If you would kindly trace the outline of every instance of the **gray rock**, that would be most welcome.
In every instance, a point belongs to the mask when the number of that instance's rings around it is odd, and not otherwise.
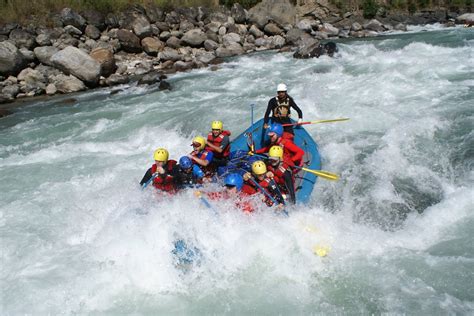
[[[39,71],[31,68],[25,68],[20,72],[18,76],[18,80],[23,81],[29,84],[37,84],[38,82],[45,83],[47,82],[47,80],[43,74]]]
[[[16,23],[8,23],[4,25],[1,25],[0,28],[0,35],[4,35],[8,37],[11,31],[19,27],[20,26]]]
[[[352,23],[351,27],[351,31],[357,32],[362,30],[362,25],[361,25],[357,22],[353,22],[355,23]]]
[[[177,49],[177,48],[181,47],[181,40],[178,38],[174,36],[172,36],[166,41],[166,45],[171,48],[173,49]]]
[[[222,58],[229,57],[233,56],[232,52],[227,48],[220,46],[222,47],[218,47],[215,52],[216,53],[216,57]]]
[[[274,48],[280,48],[284,46],[286,42],[285,40],[286,39],[279,35],[275,35],[277,36],[273,36],[271,40],[271,47]]]
[[[87,10],[81,13],[81,14],[85,19],[86,20],[88,25],[96,28],[101,31],[105,30],[106,29],[105,16],[101,13],[95,10]]]
[[[194,29],[187,31],[181,39],[181,41],[193,47],[197,47],[202,46],[202,45],[207,38],[206,34],[201,30],[199,29]]]
[[[256,38],[263,37],[264,35],[264,34],[257,26],[253,25],[252,25],[249,31],[249,33],[253,35]]]
[[[45,93],[48,95],[52,95],[56,94],[58,90],[57,90],[56,86],[52,83],[51,83],[47,85],[45,89]]]
[[[208,32],[208,31],[213,33],[217,33],[222,24],[218,22],[211,22],[207,24],[206,23],[205,28],[206,32]]]
[[[222,36],[226,34],[227,32],[227,30],[225,26],[221,26],[218,31],[218,35]]]
[[[163,21],[165,16],[163,10],[162,10],[156,6],[152,5],[148,5],[150,6],[145,7],[146,15],[151,23],[153,23]]]
[[[165,46],[163,42],[162,42],[156,38],[152,37],[147,37],[143,39],[142,38],[141,44],[144,50],[148,55],[157,56],[157,55],[164,47]]]
[[[156,22],[155,25],[156,26],[160,29],[160,31],[164,32],[165,31],[170,31],[170,27],[168,23],[164,22]]]
[[[179,27],[179,31],[183,33],[185,33],[195,28],[194,24],[187,20],[182,20],[180,23]]]
[[[35,40],[36,40],[37,44],[41,46],[47,46],[51,45],[51,39],[49,35],[45,33],[38,35]]]
[[[456,18],[456,22],[461,24],[465,24],[474,25],[474,13],[466,13],[461,15]]]
[[[132,53],[138,53],[142,52],[142,48],[140,44],[140,40],[138,36],[137,36],[133,33],[126,30],[121,29],[117,31],[117,37],[120,43],[121,47],[125,52]]]
[[[407,29],[407,26],[405,24],[399,23],[395,25],[394,29],[400,31],[405,31],[406,33]]]
[[[15,29],[10,32],[9,39],[19,48],[26,48],[30,50],[34,48],[36,45],[35,36],[28,32],[20,29]]]
[[[35,54],[31,51],[25,48],[20,48],[20,51],[21,53],[29,63],[34,62],[36,58]]]
[[[379,32],[383,32],[385,30],[383,27],[382,23],[375,19],[373,19],[368,22],[369,23],[364,24],[364,29],[371,31]]]
[[[249,21],[257,25],[261,29],[271,20],[280,25],[288,25],[286,24],[294,25],[296,20],[297,12],[295,6],[291,4],[289,0],[263,0],[248,11],[249,15]]]
[[[196,55],[196,61],[206,64],[210,63],[212,60],[216,58],[216,55],[212,52],[208,52],[204,51],[197,54]]]
[[[275,23],[268,23],[264,28],[264,32],[270,35],[279,35],[283,33],[282,29],[278,27]]]
[[[268,38],[263,38],[264,37],[260,38],[257,38],[255,41],[255,46],[258,47],[267,47],[267,48],[269,47],[271,42],[270,41]]]
[[[105,24],[110,28],[118,28],[120,24],[119,23],[118,17],[114,14],[112,13],[108,13],[105,18]]]
[[[72,46],[77,47],[79,43],[79,40],[70,35],[65,33],[66,34],[62,34],[58,39],[53,42],[53,46],[54,46],[60,49],[63,49],[69,46]]]
[[[160,81],[159,80],[160,74],[156,72],[146,73],[142,78],[139,79],[138,83],[139,85],[144,84],[150,85]]]
[[[165,47],[158,55],[158,58],[163,61],[169,61],[167,60],[176,61],[181,60],[181,56],[179,55],[178,51],[174,49],[169,47]]]
[[[243,47],[238,43],[232,43],[232,44],[226,47],[233,56],[236,55],[240,55],[244,53]]]
[[[209,40],[209,39],[205,41],[204,44],[205,49],[209,51],[213,51],[216,50],[219,45],[215,41],[211,40]]]
[[[85,29],[85,35],[92,39],[96,40],[100,38],[101,36],[100,30],[95,26],[93,25],[87,25]]]
[[[63,74],[62,74],[55,76],[53,79],[53,83],[56,87],[58,92],[63,93],[69,93],[81,91],[86,89],[86,87],[82,81],[75,77],[71,75],[67,76]]]
[[[290,44],[297,44],[298,41],[304,36],[308,36],[308,34],[302,30],[297,28],[293,28],[286,33],[286,41]]]
[[[163,31],[162,33],[161,31],[159,38],[161,39],[159,40],[166,41],[171,37],[171,33],[167,31]]]
[[[93,86],[97,85],[101,71],[101,65],[86,53],[75,47],[69,46],[53,55],[50,60],[54,66],[67,74],[71,74],[82,80],[87,84]]]
[[[132,24],[132,29],[133,31],[138,37],[143,38],[148,37],[152,35],[152,32],[151,25],[146,16],[142,15],[137,15],[133,21]]]
[[[80,15],[76,12],[70,8],[64,8],[61,12],[61,20],[64,26],[71,25],[77,28],[82,31],[85,28],[86,24],[86,20]]]
[[[0,42],[0,75],[4,76],[7,75],[15,75],[22,69],[26,66],[28,62],[18,49],[12,42],[8,41]]]
[[[239,34],[233,33],[228,33],[223,36],[223,40],[222,41],[224,46],[226,47],[230,46],[235,43],[241,43],[241,38]]]
[[[125,84],[129,82],[129,77],[123,75],[117,74],[112,74],[106,79],[106,83],[109,87],[110,86],[121,84]]]
[[[64,27],[64,31],[69,34],[73,36],[78,37],[81,35],[82,35],[82,31],[75,27],[71,25],[68,25]]]
[[[20,89],[18,85],[16,84],[12,84],[14,85],[9,85],[3,88],[2,90],[2,94],[9,99],[13,99],[17,96],[20,91]]]
[[[234,3],[231,9],[231,15],[234,19],[236,23],[242,23],[242,24],[246,22],[248,18],[248,12],[238,3]]]
[[[337,36],[339,33],[339,29],[335,27],[329,23],[324,23],[320,31],[321,32],[328,34],[328,36]]]
[[[45,46],[43,47],[37,47],[34,49],[34,53],[37,59],[42,63],[46,65],[52,66],[51,57],[59,51],[59,49],[55,47],[51,46]]]

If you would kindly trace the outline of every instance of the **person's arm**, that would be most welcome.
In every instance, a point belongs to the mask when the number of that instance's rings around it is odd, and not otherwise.
[[[288,141],[284,144],[285,148],[286,149],[287,149],[293,154],[291,158],[291,160],[295,163],[301,161],[304,155],[304,151],[299,147],[292,142]]]
[[[146,183],[151,179],[153,175],[152,174],[152,168],[149,168],[146,172],[141,181],[140,180],[140,185],[142,185]]]
[[[268,103],[266,111],[264,117],[264,128],[266,129],[268,126],[269,117],[271,112],[273,108],[274,98],[271,98]]]
[[[296,202],[295,190],[294,185],[292,174],[290,170],[286,170],[283,175],[284,178],[284,182],[290,197],[290,202],[293,204],[297,203]]]
[[[302,111],[295,102],[293,98],[289,96],[290,102],[289,101],[290,107],[294,108],[297,111],[299,119],[303,120],[303,115]]]
[[[217,146],[209,142],[207,145],[209,147],[215,151],[219,153],[222,153],[229,144],[230,143],[229,138],[228,136],[224,136],[223,140],[222,141],[220,146]]]
[[[201,179],[203,178],[205,174],[204,173],[199,166],[195,165],[193,165],[193,174],[196,178],[200,180]]]

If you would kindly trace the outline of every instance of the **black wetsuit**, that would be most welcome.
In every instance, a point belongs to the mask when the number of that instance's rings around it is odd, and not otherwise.
[[[282,105],[277,102],[277,97],[274,97],[269,100],[266,112],[264,118],[264,124],[268,124],[269,120],[270,113],[272,113],[272,117],[271,119],[273,123],[287,124],[291,122],[290,116],[291,112],[291,107],[297,111],[299,120],[303,118],[303,114],[301,110],[294,101],[292,97],[287,94],[287,101],[288,106],[286,115],[280,116],[278,112],[279,112],[278,107]],[[283,127],[285,131],[293,134],[293,126]]]

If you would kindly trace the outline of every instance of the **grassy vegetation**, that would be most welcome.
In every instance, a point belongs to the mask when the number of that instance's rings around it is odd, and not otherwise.
[[[136,4],[144,6],[153,4],[161,8],[186,7],[193,7],[202,6],[213,7],[219,5],[219,0],[0,0],[0,22],[15,22],[24,23],[30,21],[31,17],[38,21],[47,22],[49,16],[53,13],[59,12],[65,7],[69,7],[79,11],[93,9],[105,13],[122,11],[129,6]]]

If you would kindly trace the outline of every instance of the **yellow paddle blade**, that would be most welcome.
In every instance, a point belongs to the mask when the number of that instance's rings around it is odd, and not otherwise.
[[[339,119],[335,119],[323,120],[311,121],[311,124],[326,123],[334,122],[345,121],[349,120],[349,118],[337,118]]]
[[[302,170],[309,172],[318,176],[319,177],[334,181],[335,181],[339,180],[339,176],[336,174],[325,171],[319,170],[314,170],[306,168],[303,167]]]
[[[312,250],[314,251],[312,252],[320,257],[324,257],[327,256],[330,250],[330,247],[326,246],[319,245],[315,245]]]

